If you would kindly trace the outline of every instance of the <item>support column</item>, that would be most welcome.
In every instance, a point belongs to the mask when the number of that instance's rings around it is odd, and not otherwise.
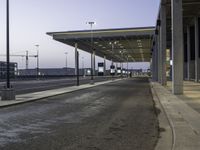
[[[152,53],[152,77],[153,81],[157,81],[157,80],[156,73],[157,75],[156,67],[157,63],[156,62],[156,52],[155,45],[154,45]],[[155,41],[154,40],[154,42],[155,42]]]
[[[154,53],[153,51],[154,55],[154,60],[155,58],[154,65],[155,70],[154,68],[155,72],[155,81],[159,82],[158,81],[158,52],[157,45],[158,47],[157,39],[157,35],[155,35],[155,37],[154,41],[155,39],[154,43],[155,41],[154,46]]]
[[[104,54],[104,76],[106,76],[106,56]]]
[[[155,56],[154,52],[155,54],[155,50],[153,48],[152,50],[152,57],[151,66],[152,80],[155,81],[155,57],[153,56]]]
[[[160,33],[160,45],[161,61],[161,83],[162,85],[166,85],[167,84],[166,75],[166,6],[167,5],[161,4],[160,16],[161,20]]]
[[[195,17],[194,21],[195,19],[195,82],[199,82],[199,24],[198,17]]]
[[[159,34],[156,36],[156,46],[157,54],[156,52],[157,56],[156,54],[157,58],[157,80],[160,84],[161,78],[160,79],[161,76],[161,68],[159,67],[161,67],[160,63],[161,65],[160,59],[161,61],[160,56],[160,47]]]
[[[75,75],[77,75],[77,71],[78,67],[77,60],[78,57],[77,56],[78,45],[79,44],[75,43]]]
[[[155,55],[155,81],[159,82],[158,81],[158,50],[157,45],[158,47],[157,39],[155,36],[155,49],[154,47]],[[157,36],[157,35],[156,34],[156,36]]]
[[[76,74],[77,78],[77,86],[79,86],[79,52],[77,50],[77,56],[76,54],[77,58],[76,57],[77,65],[77,76]]]
[[[171,0],[171,4],[172,8],[171,7],[172,15],[172,58],[173,62],[172,71],[172,90],[173,94],[183,94],[183,25],[182,6],[182,0]]]
[[[96,52],[97,51],[93,50],[93,55],[94,59],[93,57],[94,61],[94,71],[93,72],[95,77],[96,73],[96,58],[95,60],[96,56],[95,58],[96,54]]]
[[[190,64],[191,58],[190,53],[191,55],[190,50],[191,52],[190,47],[191,47],[190,44],[191,46],[190,39],[190,26],[188,26],[187,29],[187,79],[190,80]]]
[[[95,68],[96,68],[95,65],[95,50],[93,50],[93,75],[94,77],[96,73]]]
[[[161,44],[160,37],[161,37],[160,33],[161,35],[160,28],[159,26],[157,38],[157,45],[158,43],[157,47],[158,45],[157,51],[158,49],[158,82],[161,83],[162,79],[162,57]]]

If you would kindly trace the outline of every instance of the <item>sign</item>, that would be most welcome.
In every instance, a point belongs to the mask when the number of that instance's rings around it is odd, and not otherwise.
[[[110,73],[111,75],[115,75],[115,67],[116,66],[112,65],[110,67]]]

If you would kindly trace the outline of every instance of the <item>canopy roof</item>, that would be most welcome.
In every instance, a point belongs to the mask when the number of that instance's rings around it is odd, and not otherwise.
[[[47,34],[53,37],[54,40],[64,43],[71,46],[75,46],[75,42],[76,43],[78,44],[78,48],[84,51],[91,53],[94,48],[95,51],[97,56],[104,57],[105,55],[108,60],[112,60],[115,62],[149,62],[151,57],[152,38],[155,31],[155,27],[145,27],[141,28],[127,28],[113,29],[91,30],[74,31],[60,32],[48,32]]]

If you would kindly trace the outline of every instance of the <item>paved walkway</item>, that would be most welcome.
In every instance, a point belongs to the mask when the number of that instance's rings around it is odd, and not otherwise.
[[[161,105],[161,106],[166,114],[168,121],[169,121],[172,135],[170,141],[169,132],[168,128],[163,127],[168,131],[165,135],[165,132],[161,133],[161,139],[158,143],[157,148],[157,150],[170,150],[161,146],[163,144],[168,145],[172,144],[170,149],[175,150],[199,150],[200,148],[200,84],[192,82],[186,82],[184,84],[184,95],[178,96],[171,94],[171,85],[170,81],[166,87],[164,87],[157,83],[151,83],[153,88],[154,96],[154,97],[158,98]],[[165,123],[163,125],[161,120],[160,119],[161,123],[160,127],[162,128],[162,125],[167,126]]]
[[[116,80],[111,80],[102,82],[98,82],[94,84],[86,84],[78,86],[73,86],[64,88],[49,90],[39,92],[24,94],[18,95],[16,96],[16,100],[5,101],[1,101],[0,99],[0,108],[3,107],[5,107],[20,104],[24,103],[31,102],[46,98],[59,95],[66,93],[67,93],[79,90],[90,88],[100,85],[116,81],[123,80],[121,79],[114,79]]]

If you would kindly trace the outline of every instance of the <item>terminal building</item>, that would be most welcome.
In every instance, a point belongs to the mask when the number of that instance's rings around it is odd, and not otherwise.
[[[153,80],[158,82],[162,84],[162,85],[166,85],[167,81],[167,75],[171,77],[172,83],[172,92],[175,94],[183,94],[183,80],[192,80],[199,83],[200,73],[200,64],[199,60],[200,52],[200,37],[199,39],[200,31],[200,18],[199,20],[200,12],[200,0],[161,0],[160,7],[157,20],[156,25],[155,33],[153,37],[152,50],[152,72]]]
[[[113,29],[91,30],[75,31],[53,32],[46,33],[51,36],[55,40],[74,47],[75,51],[75,62],[77,62],[78,57],[77,58],[78,49],[91,53],[91,70],[95,70],[95,55],[104,58],[104,66],[106,66],[106,58],[112,62],[112,68],[114,63],[135,62],[151,62],[151,68],[152,80],[160,83],[165,86],[167,83],[167,79],[172,80],[172,92],[175,94],[183,94],[183,80],[194,80],[195,82],[199,82],[200,74],[200,64],[199,60],[200,56],[200,0],[161,0],[157,19],[155,27],[129,28],[117,29]],[[75,75],[77,68],[77,63],[76,64]]]

